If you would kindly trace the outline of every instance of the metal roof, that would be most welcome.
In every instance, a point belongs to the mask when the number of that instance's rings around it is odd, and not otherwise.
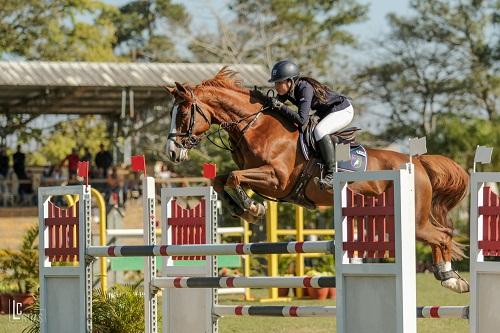
[[[196,84],[213,76],[225,65],[210,63],[117,63],[18,61],[0,61],[0,113],[61,114],[120,114],[122,107],[122,94],[125,89],[133,91],[135,107],[138,112],[143,108],[147,108],[166,103],[168,97],[161,86],[173,86],[175,81]],[[238,72],[243,85],[249,87],[257,86],[268,87],[267,79],[268,71],[264,66],[247,64],[229,64],[230,68]]]
[[[214,63],[116,63],[82,62],[54,62],[32,61],[0,61],[0,86],[82,86],[105,87],[156,87],[164,85],[173,85],[175,81],[195,84],[212,77],[225,65]],[[268,70],[263,65],[241,64],[234,64],[229,67],[238,72],[243,84],[250,87],[256,86],[267,86]]]

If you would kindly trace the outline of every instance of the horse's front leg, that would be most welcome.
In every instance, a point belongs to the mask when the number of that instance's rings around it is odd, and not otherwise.
[[[231,215],[240,217],[244,212],[244,207],[233,198],[230,194],[225,191],[224,187],[226,183],[229,175],[227,174],[216,176],[213,180],[213,184],[215,191],[219,194],[221,199],[226,203]]]
[[[243,204],[234,199],[225,189],[224,187],[226,183],[229,176],[228,173],[224,175],[220,175],[215,177],[213,181],[213,185],[215,190],[219,195],[221,200],[225,203],[230,213],[233,217],[237,217],[241,218],[250,223],[257,224],[261,223],[260,219],[252,215],[248,210],[243,207]]]
[[[233,188],[244,209],[248,210],[254,217],[261,217],[265,215],[265,208],[262,204],[255,201],[248,196],[242,187],[247,187],[254,190],[269,189],[273,192],[278,189],[279,182],[276,176],[275,170],[271,165],[266,165],[261,167],[242,170],[238,170],[231,172],[226,182],[226,186]]]

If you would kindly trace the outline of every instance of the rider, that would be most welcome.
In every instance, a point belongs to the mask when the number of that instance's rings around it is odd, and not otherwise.
[[[323,186],[332,187],[333,175],[335,167],[335,149],[330,134],[338,131],[349,125],[353,118],[354,111],[350,102],[347,97],[333,91],[329,88],[311,77],[300,76],[299,69],[296,64],[288,60],[283,60],[278,62],[273,66],[269,82],[274,83],[278,96],[271,99],[273,109],[279,110],[302,131],[308,122],[311,109],[315,110],[320,119],[314,130],[314,136],[319,145],[321,155],[326,166],[326,175],[320,182]],[[298,107],[298,112],[294,112],[283,103],[288,100]]]

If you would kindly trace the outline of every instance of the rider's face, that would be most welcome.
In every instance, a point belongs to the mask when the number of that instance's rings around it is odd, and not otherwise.
[[[287,79],[288,80],[279,81],[275,82],[275,88],[278,94],[280,95],[284,95],[288,93],[291,87],[291,80]]]

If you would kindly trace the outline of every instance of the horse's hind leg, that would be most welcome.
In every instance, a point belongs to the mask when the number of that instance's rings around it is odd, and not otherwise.
[[[441,281],[441,285],[458,293],[464,293],[469,291],[469,285],[457,272],[452,269],[451,260],[452,259],[451,252],[452,240],[450,231],[433,225],[428,222],[427,226],[421,227],[417,226],[416,234],[418,239],[430,245],[432,250],[433,264],[433,272],[436,279]]]
[[[446,227],[446,223],[447,210],[432,209],[432,190],[429,183],[424,179],[420,178],[416,178],[416,200],[415,204],[416,214],[416,238],[421,241],[430,245],[432,250],[434,267],[434,275],[441,283],[441,285],[458,293],[469,292],[469,284],[463,279],[451,268],[452,250],[452,229]],[[431,223],[431,217],[435,223]]]
[[[453,255],[453,244],[452,235],[453,229],[445,227],[437,226],[433,225],[435,229],[441,233],[446,240],[441,246],[435,245],[431,245],[434,263],[434,275],[436,279],[441,281],[441,285],[458,293],[464,293],[469,292],[470,287],[468,282],[460,276],[457,272],[452,269],[452,265],[451,263]],[[441,213],[437,213],[435,210],[435,215],[430,218],[436,218],[436,223],[439,225],[444,225],[447,213],[445,210]]]

